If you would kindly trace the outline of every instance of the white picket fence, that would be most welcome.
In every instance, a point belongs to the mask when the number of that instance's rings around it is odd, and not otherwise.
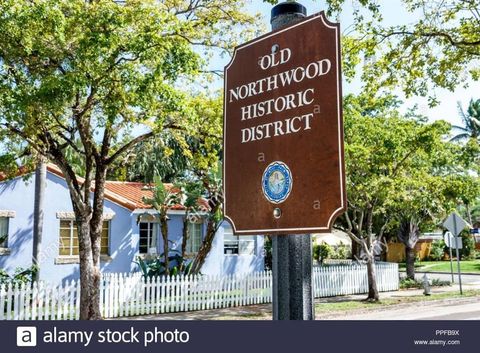
[[[360,265],[355,263],[348,265],[334,265],[314,268],[313,283],[314,297],[327,297],[341,295],[368,293],[368,281],[366,265]],[[380,292],[385,291],[399,290],[399,276],[397,263],[377,263],[375,267],[376,269],[376,275],[377,287]]]
[[[355,263],[353,260],[349,259],[325,259],[323,263],[327,265],[351,265]]]
[[[144,280],[140,273],[120,274],[105,274],[102,279],[101,288],[101,309],[103,317],[108,318],[212,309],[272,302],[272,276],[270,271],[243,275],[217,276],[191,276],[159,277]],[[43,282],[12,287],[0,286],[0,320],[73,320],[79,318],[80,282],[70,281],[62,285],[52,285]],[[315,297],[320,297],[364,293],[368,291],[366,265],[333,266],[315,267],[313,271],[313,288]],[[382,291],[399,290],[398,264],[388,263],[377,263],[376,268],[378,290]]]

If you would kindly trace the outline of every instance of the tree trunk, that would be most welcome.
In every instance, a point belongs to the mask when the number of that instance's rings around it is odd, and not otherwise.
[[[188,230],[189,232],[189,227],[188,212],[185,217],[183,219],[182,240],[181,255],[183,258],[187,255],[186,254],[187,243],[189,235]]]
[[[415,278],[415,260],[416,258],[415,249],[407,246],[405,247],[406,261],[406,270],[407,278],[414,280]]]
[[[217,213],[222,205],[223,199],[217,196],[216,192],[212,192],[208,187],[208,185],[205,185],[206,189],[209,190],[209,194],[213,196],[209,198],[209,216],[207,222],[207,227],[206,234],[202,242],[202,244],[193,262],[189,272],[191,274],[196,274],[200,273],[200,271],[212,247],[212,244],[219,226],[219,221],[216,216]]]
[[[465,206],[466,208],[467,218],[470,225],[473,225],[471,209],[470,208],[469,203],[466,203]]]
[[[200,271],[208,255],[211,250],[213,241],[218,227],[218,223],[211,216],[208,221],[207,226],[206,235],[202,242],[202,244],[194,260],[190,270],[190,274],[196,274],[200,273]]]
[[[373,256],[367,262],[368,287],[368,295],[367,300],[372,301],[379,301],[379,295],[376,280],[376,273]]]
[[[77,218],[77,224],[79,243],[80,267],[80,279],[81,283],[80,296],[80,320],[98,320],[102,318],[100,311],[99,302],[100,294],[99,290],[100,274],[99,270],[94,264],[92,245],[90,234],[90,219],[86,218]]]
[[[92,217],[90,221],[90,236],[92,243],[92,250],[94,266],[99,269],[100,267],[101,238],[103,228],[103,214],[105,194],[105,189],[106,175],[107,171],[105,166],[97,166],[96,170],[95,179],[95,189],[93,202]]]
[[[93,202],[92,215],[89,224],[90,231],[89,235],[91,243],[92,269],[91,268],[90,281],[85,286],[90,294],[89,309],[89,315],[88,319],[93,320],[97,320],[102,318],[100,308],[100,287],[101,277],[100,264],[101,242],[101,238],[103,227],[103,220],[104,198],[107,167],[97,165],[95,173],[95,189]]]
[[[185,259],[186,255],[186,251],[188,238],[189,234],[188,235],[189,221],[189,216],[188,211],[183,219],[182,238],[181,252],[181,256],[183,260]],[[180,272],[183,272],[184,268],[184,260],[181,265],[180,266]]]
[[[166,212],[167,211],[163,212],[162,210],[162,214],[160,216],[161,230],[163,242],[164,260],[165,271],[166,275],[170,275],[169,262],[169,255],[168,234],[168,223],[167,225],[168,220]]]
[[[416,256],[415,249],[416,244],[419,238],[420,232],[417,219],[413,217],[410,217],[403,220],[400,224],[397,234],[398,239],[403,243],[405,247],[407,278],[414,280],[415,276],[415,268],[414,268]]]
[[[34,273],[33,282],[40,280],[41,254],[41,248],[43,228],[43,212],[45,195],[46,179],[46,163],[44,157],[39,157],[35,173],[35,191],[34,208],[33,231],[33,241],[32,264],[37,267]]]
[[[356,241],[352,240],[352,245],[351,258],[353,261],[357,261],[361,256],[361,246]]]
[[[212,226],[210,221],[207,226],[207,230],[205,238],[203,240],[202,245],[199,250],[194,260],[190,270],[190,274],[196,274],[200,273],[200,271],[204,263],[206,258],[212,247],[213,240],[215,235],[215,231],[212,232]]]

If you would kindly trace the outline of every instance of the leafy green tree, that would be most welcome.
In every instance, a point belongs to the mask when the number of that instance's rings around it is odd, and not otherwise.
[[[193,181],[208,172],[209,168],[215,167],[221,157],[223,112],[222,107],[222,97],[218,95],[207,97],[201,94],[197,94],[188,103],[194,113],[195,119],[192,123],[196,131],[187,131],[179,129],[162,131],[153,138],[140,143],[128,154],[118,160],[118,169],[124,170],[119,173],[130,181],[153,182],[155,174],[159,176],[166,182],[175,182],[180,179],[184,181]]]
[[[419,184],[421,175],[416,174],[420,161],[430,157],[435,146],[440,143],[442,136],[448,132],[450,127],[447,123],[441,121],[426,123],[421,120],[400,115],[397,110],[398,101],[389,96],[376,100],[368,96],[347,96],[344,105],[345,127],[345,146],[348,210],[337,222],[336,227],[346,232],[362,249],[362,258],[367,266],[369,287],[368,300],[379,300],[374,263],[375,255],[383,241],[384,233],[394,222],[396,214],[393,210],[398,206],[396,202],[399,191],[409,195],[407,180],[413,180]],[[429,198],[428,193],[423,192],[424,197]],[[402,202],[401,198],[397,201]]]
[[[471,224],[477,227],[480,225],[480,198],[477,198],[473,205],[471,209],[471,220],[472,220]]]
[[[366,0],[356,0],[353,4],[344,0],[327,0],[329,17],[353,8],[353,26],[343,41],[344,71],[347,76],[354,77],[362,66],[362,81],[366,89],[374,93],[387,87],[395,88],[400,87],[408,97],[414,95],[429,96],[430,105],[438,103],[435,96],[431,94],[433,86],[442,87],[453,91],[455,87],[465,84],[468,79],[478,80],[480,76],[480,68],[476,63],[480,55],[480,33],[479,29],[480,13],[480,2],[476,0],[434,0],[430,1],[416,0],[401,0],[402,10],[411,15],[405,23],[392,26],[383,21],[384,10],[390,5],[388,1]]]
[[[75,213],[79,239],[81,292],[80,297],[80,319],[100,319],[100,245],[106,176],[118,158],[129,152],[138,144],[165,130],[182,130],[189,134],[196,134],[195,124],[200,121],[189,103],[189,98],[181,88],[190,86],[206,68],[199,53],[212,54],[214,50],[228,51],[237,41],[255,30],[255,17],[243,11],[244,1],[222,0],[177,1],[129,0],[119,3],[108,0],[45,0],[41,1],[19,0],[0,0],[0,136],[5,155],[12,155],[12,145],[38,153],[57,165],[65,176]],[[68,154],[73,151],[81,158],[84,172],[78,179]],[[124,140],[135,127],[139,133]],[[142,124],[146,129],[137,129]]]
[[[386,203],[387,209],[394,215],[392,219],[392,227],[397,228],[396,237],[405,245],[407,277],[411,279],[415,277],[414,263],[416,258],[415,246],[422,231],[431,230],[437,227],[447,215],[447,212],[455,207],[458,201],[458,194],[452,194],[450,190],[452,181],[458,181],[461,176],[456,175],[457,171],[462,168],[456,155],[460,148],[454,145],[443,138],[439,129],[435,141],[431,142],[422,153],[417,151],[411,158],[411,163],[395,178],[394,185],[396,191]]]

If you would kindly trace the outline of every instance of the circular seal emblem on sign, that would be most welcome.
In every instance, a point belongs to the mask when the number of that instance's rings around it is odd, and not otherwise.
[[[279,161],[275,161],[268,165],[263,174],[262,179],[262,190],[265,197],[272,203],[278,204],[281,203],[287,199],[292,189],[292,185],[293,181],[291,172],[288,166],[284,163]]]

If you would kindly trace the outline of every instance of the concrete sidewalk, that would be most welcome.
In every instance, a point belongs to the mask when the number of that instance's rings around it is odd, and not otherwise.
[[[270,304],[262,304],[236,307],[198,311],[158,314],[128,317],[114,318],[117,320],[270,320],[272,316],[272,305]],[[388,298],[402,298],[423,295],[423,289],[411,289],[388,292],[384,292],[380,293],[381,300]],[[366,294],[361,294],[357,295],[350,295],[315,299],[315,304],[343,302],[350,301],[360,301],[366,298]],[[459,293],[459,288],[457,284],[449,287],[436,287],[431,289],[432,294],[455,292]],[[316,315],[316,319],[330,319],[337,314],[332,313]],[[480,290],[480,285],[474,284],[472,285],[464,285],[462,290]],[[418,303],[403,303],[398,306],[414,305]],[[393,307],[387,308],[380,308],[372,310],[389,310]],[[460,298],[463,300],[471,300],[471,298]],[[479,300],[475,296],[473,300]],[[343,313],[338,313],[340,317]]]

